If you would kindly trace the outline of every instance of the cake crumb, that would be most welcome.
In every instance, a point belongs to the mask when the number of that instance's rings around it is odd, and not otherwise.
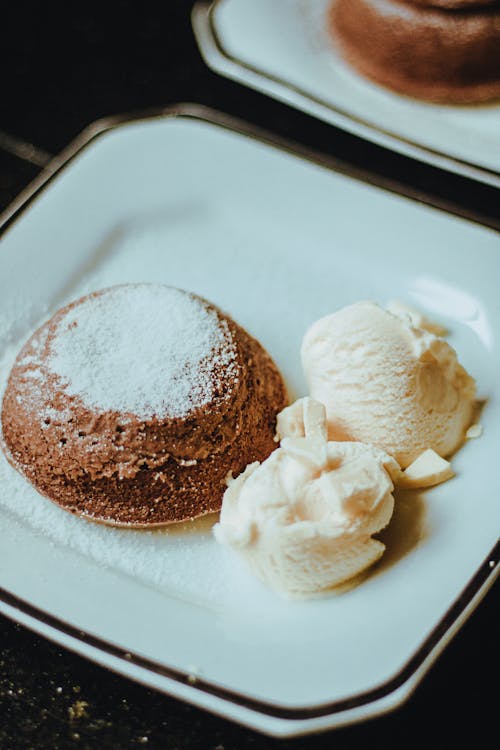
[[[87,701],[83,701],[77,700],[68,708],[68,714],[71,721],[80,719],[88,716],[87,709],[89,705]]]

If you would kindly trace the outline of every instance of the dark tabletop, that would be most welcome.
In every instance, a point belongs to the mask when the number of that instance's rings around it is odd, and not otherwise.
[[[190,0],[170,0],[162,5],[123,1],[105,17],[102,4],[68,5],[64,14],[47,4],[17,1],[3,8],[0,29],[0,68],[2,72],[0,134],[0,208],[4,208],[49,160],[89,123],[103,116],[158,107],[180,102],[194,102],[212,106],[361,169],[404,184],[405,189],[417,195],[423,191],[436,202],[463,213],[474,213],[491,225],[500,222],[500,199],[493,189],[418,164],[360,140],[215,75],[207,69],[199,56],[190,26]],[[62,750],[67,748],[118,749],[124,748],[233,750],[251,748],[371,748],[454,748],[473,742],[477,748],[496,735],[498,648],[497,626],[500,600],[500,585],[495,586],[446,650],[409,702],[401,709],[385,717],[356,726],[305,739],[285,741],[269,739],[118,677],[0,617],[0,750]],[[471,502],[481,502],[479,493]]]

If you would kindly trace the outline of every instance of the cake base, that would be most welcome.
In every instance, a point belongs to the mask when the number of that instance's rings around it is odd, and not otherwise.
[[[211,397],[204,403],[197,403],[183,415],[157,414],[147,417],[125,412],[92,408],[83,398],[68,391],[67,383],[51,370],[55,338],[62,327],[65,337],[73,324],[67,325],[82,304],[99,303],[101,295],[115,293],[116,287],[84,298],[61,310],[32,336],[18,356],[10,375],[2,405],[3,446],[8,460],[44,495],[69,512],[111,525],[135,527],[156,526],[193,519],[220,509],[228,473],[238,474],[251,462],[264,460],[276,446],[274,440],[276,415],[286,404],[285,387],[276,366],[260,344],[230,318],[201,298],[183,293],[199,305],[201,315],[210,314],[215,328],[220,327],[222,350],[214,353],[214,367],[209,370],[213,379]],[[178,377],[186,377],[182,367]]]

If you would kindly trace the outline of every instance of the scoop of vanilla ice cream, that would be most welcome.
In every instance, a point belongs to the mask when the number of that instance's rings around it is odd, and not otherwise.
[[[356,576],[379,559],[385,548],[384,544],[370,537],[387,525],[393,513],[393,481],[400,473],[397,463],[383,451],[373,446],[354,442],[346,443],[327,442],[325,425],[326,415],[322,405],[306,397],[284,411],[278,420],[282,445],[261,464],[253,463],[240,475],[229,483],[223,499],[220,521],[213,530],[218,541],[235,549],[248,561],[257,575],[271,587],[288,596],[305,596],[334,587]]]
[[[432,449],[442,457],[449,455],[460,445],[472,418],[476,383],[459,363],[454,349],[445,341],[428,330],[414,326],[409,316],[397,316],[370,302],[359,302],[315,322],[304,335],[301,352],[303,365],[311,396],[326,405],[329,439],[372,443],[393,456],[402,467],[409,466],[425,449]]]

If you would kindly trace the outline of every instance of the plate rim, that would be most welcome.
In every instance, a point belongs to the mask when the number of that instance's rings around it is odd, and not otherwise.
[[[375,711],[363,715],[362,719],[369,718],[381,712],[375,708],[378,701],[395,696],[397,692],[406,689],[405,694],[393,703],[389,710],[406,700],[425,675],[435,659],[474,610],[500,573],[500,540],[485,558],[461,592],[419,647],[396,673],[378,685],[355,695],[311,706],[296,706],[276,703],[253,697],[197,676],[194,684],[192,675],[136,653],[126,651],[117,644],[82,630],[75,625],[33,605],[5,588],[0,587],[0,611],[12,620],[14,611],[22,613],[27,621],[35,621],[39,628],[31,627],[38,632],[48,630],[53,640],[71,649],[71,642],[78,653],[95,649],[106,657],[121,660],[124,666],[121,673],[133,679],[124,664],[145,670],[151,674],[172,680],[190,690],[252,712],[262,717],[295,723],[330,717],[340,718],[342,714],[374,705]],[[157,119],[190,119],[222,128],[362,181],[366,182],[364,174],[353,170],[349,171],[342,162],[276,136],[240,120],[203,106],[194,104],[178,104],[163,108],[106,117],[96,121],[83,130],[19,195],[0,217],[0,238],[24,212],[49,183],[67,167],[69,163],[98,137],[124,125]],[[378,180],[372,176],[370,183],[420,202],[445,210],[442,206],[430,199],[405,189],[403,194],[395,181]],[[472,220],[484,226],[490,226],[477,217]],[[279,736],[292,736],[295,732],[284,732]],[[352,723],[357,720],[354,716],[344,723]],[[459,211],[450,211],[470,220]],[[64,644],[57,636],[63,636]],[[175,694],[165,688],[166,693]]]
[[[377,686],[348,697],[312,706],[290,706],[252,697],[233,689],[227,688],[198,676],[193,681],[193,675],[132,651],[128,651],[113,642],[82,630],[75,625],[33,605],[4,588],[0,586],[0,611],[12,620],[11,609],[19,611],[24,615],[54,632],[120,661],[129,666],[134,666],[192,689],[267,717],[296,722],[333,716],[368,706],[393,695],[403,688],[411,687],[401,701],[406,700],[414,689],[421,681],[442,649],[447,645],[474,610],[498,577],[500,567],[497,563],[500,556],[500,540],[492,549],[468,583],[420,646],[397,673]]]
[[[225,0],[196,0],[191,13],[192,27],[202,56],[208,66],[220,74],[260,91],[267,96],[281,101],[314,117],[376,144],[410,157],[497,188],[500,188],[500,172],[419,144],[409,139],[372,124],[306,91],[300,86],[293,84],[278,76],[260,69],[229,52],[225,46],[218,32],[215,17],[218,8]],[[312,104],[329,115],[324,117],[308,108],[290,100],[290,93],[306,104]],[[274,92],[269,92],[269,85],[276,87]]]
[[[484,216],[474,209],[428,193],[423,188],[413,187],[407,182],[402,182],[395,178],[380,175],[377,171],[352,165],[348,161],[305,145],[299,142],[273,133],[265,128],[205,105],[192,102],[179,102],[163,107],[156,107],[134,110],[97,119],[88,125],[42,168],[40,172],[14,199],[0,214],[0,237],[20,214],[53,179],[68,166],[71,161],[93,141],[118,127],[156,119],[182,118],[196,120],[213,125],[272,147],[316,165],[338,173],[362,183],[371,185],[487,228],[500,233],[500,217]],[[457,176],[436,165],[424,163],[419,163],[420,169],[438,170],[444,180],[453,180]],[[472,176],[463,174],[459,177],[464,183],[463,194],[467,194],[467,188],[477,182]],[[500,197],[500,178],[498,184],[486,186]],[[417,161],[411,155],[402,154],[411,164]],[[204,4],[212,0],[200,0]]]

